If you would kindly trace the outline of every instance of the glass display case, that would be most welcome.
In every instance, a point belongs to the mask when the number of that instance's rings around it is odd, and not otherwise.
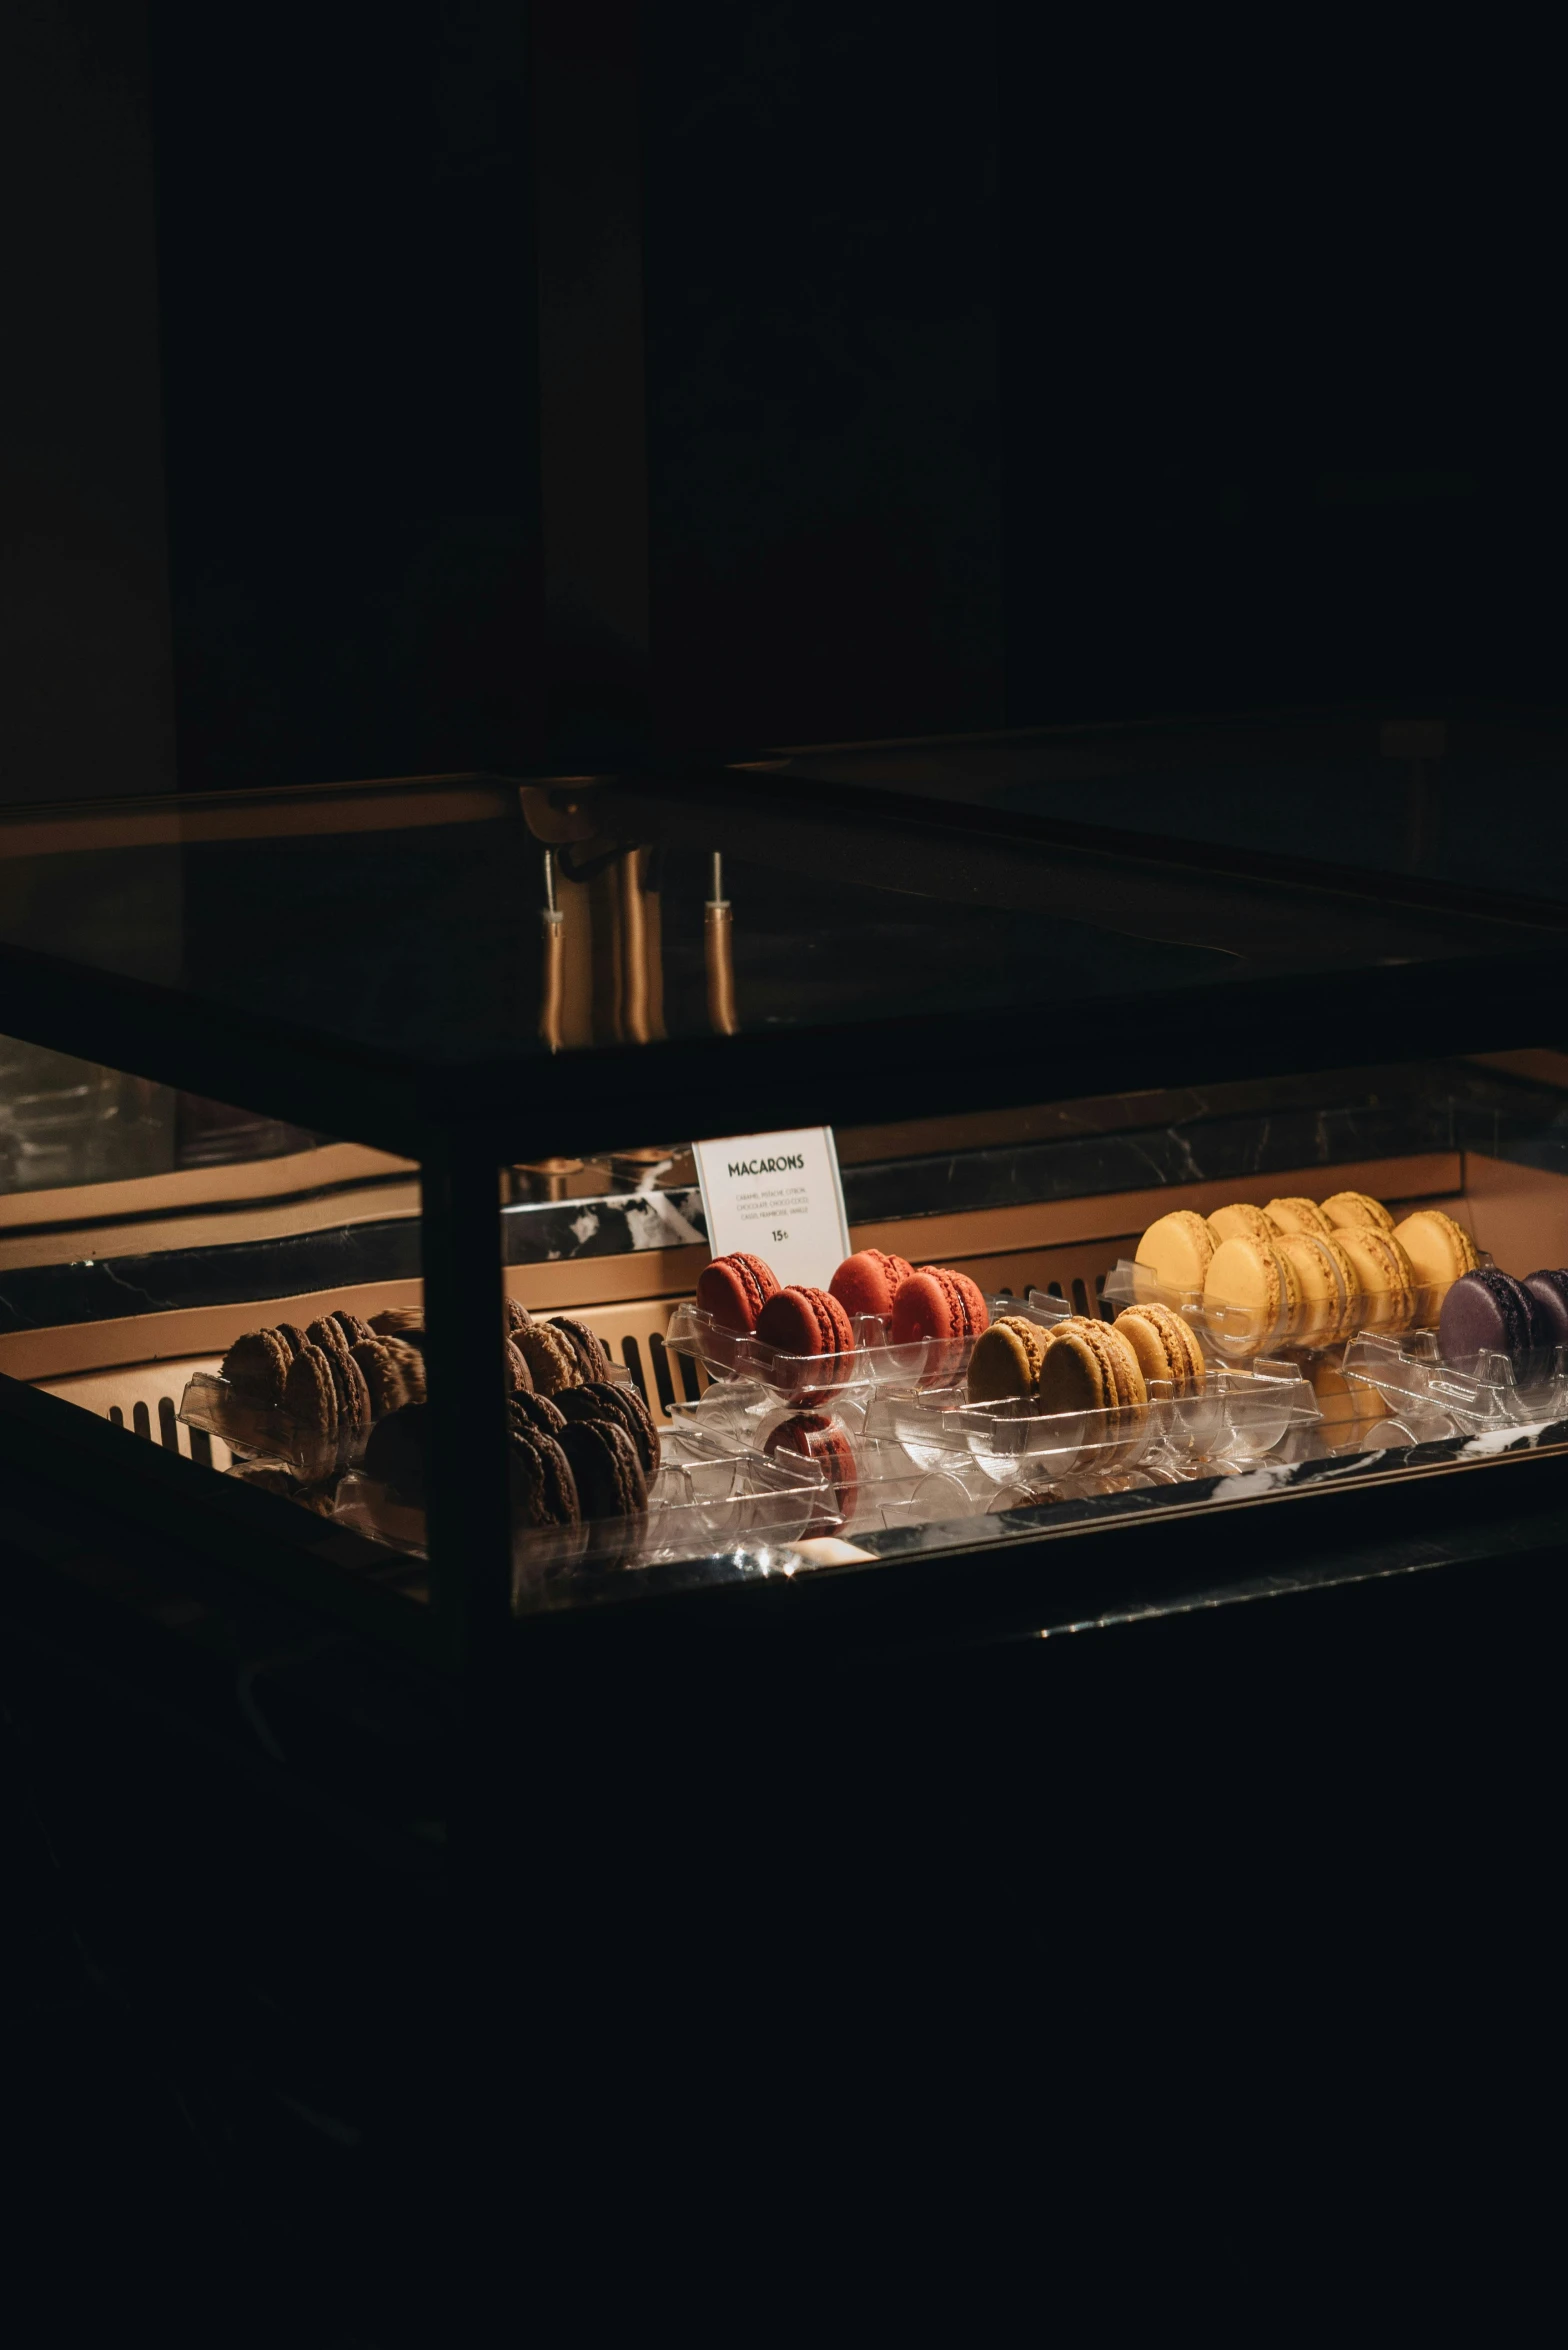
[[[1434,1536],[1530,1494],[1558,1494],[1568,1454],[1568,1058],[1552,1044],[1568,931],[1561,901],[1477,890],[1401,868],[1073,824],[972,779],[1061,749],[1045,739],[855,750],[647,777],[445,778],[9,813],[0,822],[0,1137],[0,1429],[17,1458],[407,1649],[462,1669],[555,1622],[750,1621],[999,1622],[1043,1628],[1342,1550],[1362,1525]],[[769,1312],[772,1273],[714,1279],[693,1142],[828,1124],[835,1130],[854,1274],[824,1262],[814,1337]],[[1301,749],[1283,729],[1248,756],[1288,777]]]

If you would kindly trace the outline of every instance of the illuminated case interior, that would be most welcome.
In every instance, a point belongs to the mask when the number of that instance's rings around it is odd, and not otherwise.
[[[136,1517],[454,1668],[561,1617],[634,1626],[637,1611],[758,1610],[799,1633],[838,1614],[973,1621],[1114,1612],[1155,1581],[1199,1590],[1301,1549],[1307,1526],[1452,1522],[1523,1463],[1540,1494],[1560,1476],[1561,1398],[1546,1371],[1526,1397],[1445,1390],[1431,1340],[1405,1329],[1381,1389],[1296,1330],[1215,1358],[1225,1426],[1102,1427],[1013,1465],[955,1416],[924,1451],[923,1367],[891,1359],[829,1400],[857,1445],[856,1503],[780,1473],[763,1440],[806,1392],[784,1379],[743,1426],[732,1371],[692,1338],[690,1304],[707,1251],[688,1145],[695,1137],[833,1124],[853,1243],[969,1273],[1000,1311],[1108,1316],[1127,1295],[1141,1232],[1164,1212],[1347,1190],[1451,1213],[1505,1271],[1568,1263],[1568,1061],[1551,1043],[1566,931],[1562,907],[1374,864],[1285,856],[1250,842],[1082,827],[1050,811],[1051,776],[1085,747],[1035,737],[797,755],[659,779],[461,777],[9,814],[0,833],[0,965],[13,1064],[0,1209],[6,1443]],[[203,1401],[243,1331],[392,1309],[422,1316],[427,1399],[417,1514],[339,1450],[318,1476]],[[499,1353],[503,1300],[589,1328],[653,1415],[662,1448],[647,1516],[571,1538],[517,1523]],[[1199,729],[1174,747],[1127,734],[1089,746],[1125,774],[1182,772],[1195,809],[1238,741]],[[1415,780],[1372,731],[1351,746],[1250,733],[1249,773],[1383,756],[1396,853]]]

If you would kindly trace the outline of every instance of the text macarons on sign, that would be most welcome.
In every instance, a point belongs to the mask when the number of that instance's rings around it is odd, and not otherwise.
[[[825,1286],[849,1251],[849,1236],[834,1138],[831,1127],[703,1141],[693,1147],[712,1255],[746,1252],[764,1258],[783,1285]]]

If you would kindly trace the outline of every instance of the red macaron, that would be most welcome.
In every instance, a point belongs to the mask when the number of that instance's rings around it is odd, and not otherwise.
[[[755,1330],[759,1314],[766,1302],[779,1293],[780,1285],[771,1268],[759,1257],[742,1251],[714,1259],[698,1277],[695,1294],[697,1308],[725,1329],[748,1334]]]
[[[851,1316],[869,1315],[886,1321],[891,1317],[897,1290],[911,1275],[914,1267],[901,1256],[875,1249],[857,1251],[841,1263],[830,1282],[830,1292]]]
[[[988,1327],[989,1315],[983,1293],[969,1276],[946,1268],[924,1267],[900,1285],[894,1305],[891,1336],[895,1345],[929,1341],[926,1376],[953,1378],[962,1370],[967,1350],[965,1342],[978,1337]]]
[[[858,1481],[855,1454],[847,1434],[831,1419],[817,1412],[800,1412],[776,1426],[765,1441],[764,1452],[770,1458],[784,1452],[811,1460],[829,1480],[836,1508],[835,1523],[841,1523],[852,1515]]]
[[[795,1398],[803,1406],[825,1402],[843,1383],[854,1348],[853,1328],[843,1306],[827,1291],[815,1287],[789,1285],[767,1300],[756,1322],[756,1340],[782,1357],[843,1358],[843,1370],[835,1360],[826,1370],[821,1384]]]

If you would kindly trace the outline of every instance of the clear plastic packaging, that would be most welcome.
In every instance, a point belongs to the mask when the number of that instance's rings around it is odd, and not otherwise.
[[[688,1430],[674,1445],[666,1437],[664,1458],[651,1483],[647,1512],[633,1517],[596,1519],[561,1528],[515,1527],[513,1568],[519,1588],[544,1582],[573,1569],[607,1569],[709,1555],[744,1542],[786,1543],[807,1533],[831,1531],[839,1518],[825,1478],[812,1462],[793,1456],[773,1460],[757,1452],[728,1451]],[[424,1553],[425,1515],[358,1471],[340,1481],[334,1515],[339,1521],[402,1549]]]
[[[188,1381],[176,1416],[185,1424],[221,1438],[236,1455],[284,1464],[305,1483],[317,1482],[337,1471],[355,1466],[363,1454],[368,1426],[331,1436],[309,1429],[279,1407],[263,1406],[217,1374],[197,1373]]]
[[[1369,1390],[1379,1401],[1378,1443],[1435,1441],[1458,1435],[1514,1440],[1523,1430],[1568,1419],[1568,1349],[1554,1347],[1545,1358],[1530,1361],[1521,1380],[1506,1355],[1484,1351],[1458,1365],[1443,1361],[1435,1332],[1425,1331],[1402,1337],[1364,1332],[1347,1343],[1341,1370],[1348,1388]]]
[[[851,1352],[822,1355],[787,1355],[749,1335],[732,1331],[692,1305],[677,1306],[665,1334],[666,1349],[696,1358],[714,1381],[757,1380],[779,1400],[799,1409],[837,1408],[847,1400],[887,1386],[917,1385],[932,1378],[950,1382],[966,1372],[974,1339],[924,1340],[895,1344],[888,1335],[888,1326],[875,1316],[853,1317],[854,1344]],[[993,1312],[1016,1310],[1009,1299],[990,1305]]]
[[[1095,1480],[1094,1490],[1109,1489],[1103,1481],[1139,1473],[1137,1481],[1191,1477],[1260,1460],[1319,1417],[1311,1387],[1296,1364],[1264,1361],[1244,1370],[1213,1366],[1201,1394],[1178,1394],[1170,1382],[1152,1382],[1147,1406],[1047,1414],[1033,1398],[971,1405],[963,1388],[895,1392],[878,1398],[867,1419],[867,1435],[898,1442],[917,1465],[944,1470],[971,1485],[974,1475],[1037,1495],[1037,1489],[1067,1480]]]

